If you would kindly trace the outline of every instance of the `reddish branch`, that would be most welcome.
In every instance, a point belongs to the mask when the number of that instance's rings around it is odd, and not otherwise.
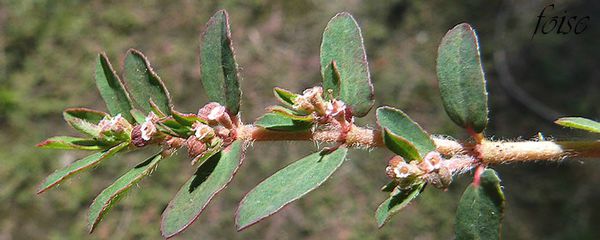
[[[481,161],[485,164],[496,164],[520,161],[521,162],[526,161],[561,160],[567,158],[600,158],[600,141],[523,141],[515,142],[482,140],[476,151],[480,153]],[[257,141],[311,141],[335,143],[339,140],[340,132],[336,130],[327,130],[311,132],[284,132],[272,131],[250,125],[243,125],[238,130],[238,138],[246,140]],[[363,148],[374,148],[384,146],[382,140],[380,131],[354,126],[346,135],[346,145],[350,147]],[[469,157],[475,153],[475,144],[468,142],[464,143],[440,137],[433,137],[436,146],[436,150],[443,155],[456,157],[462,155]]]

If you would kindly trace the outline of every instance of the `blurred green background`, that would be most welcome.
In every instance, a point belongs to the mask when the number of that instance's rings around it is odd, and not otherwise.
[[[139,152],[106,161],[94,170],[78,175],[55,189],[39,196],[34,193],[35,186],[52,171],[81,157],[86,153],[35,149],[35,144],[51,136],[76,134],[62,120],[61,111],[69,106],[105,109],[92,79],[97,52],[106,51],[115,66],[123,64],[121,58],[128,48],[135,47],[145,53],[170,90],[178,109],[192,112],[207,102],[199,80],[198,37],[206,21],[216,10],[224,8],[230,12],[234,43],[243,78],[243,121],[250,122],[260,115],[265,107],[275,103],[271,93],[274,86],[300,91],[320,82],[318,54],[321,34],[328,20],[338,12],[347,11],[354,15],[362,28],[376,94],[376,105],[392,105],[403,109],[430,132],[462,138],[466,135],[446,117],[440,101],[435,72],[437,45],[445,32],[459,22],[470,22],[479,33],[490,96],[490,125],[486,134],[496,139],[529,139],[542,131],[546,137],[583,139],[593,137],[554,126],[551,121],[559,116],[578,115],[600,120],[600,44],[600,1],[560,0],[554,10],[547,10],[545,15],[591,16],[585,33],[561,35],[553,34],[531,36],[541,9],[553,1],[519,1],[513,0],[463,1],[374,1],[358,0],[336,1],[285,0],[215,1],[84,1],[0,0],[0,239],[158,239],[160,215],[167,203],[192,172],[184,154],[164,162],[152,176],[147,178],[110,212],[93,235],[88,235],[85,228],[87,208],[97,193],[151,152]],[[255,143],[231,185],[214,200],[200,218],[180,238],[217,239],[453,239],[454,209],[471,176],[459,176],[447,192],[431,188],[382,229],[377,230],[373,215],[377,205],[387,197],[378,190],[386,181],[384,169],[390,154],[387,150],[352,151],[348,162],[322,187],[270,218],[240,233],[234,231],[233,214],[241,197],[260,181],[287,164],[316,149],[314,143]],[[502,178],[507,201],[503,232],[504,239],[600,239],[600,190],[600,162],[575,160],[552,163],[513,164],[495,167]],[[374,127],[372,114],[358,122]]]

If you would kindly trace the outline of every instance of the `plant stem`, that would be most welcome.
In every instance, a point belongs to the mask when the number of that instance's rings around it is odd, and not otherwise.
[[[513,162],[540,161],[544,161],[561,160],[569,157],[584,158],[600,158],[600,141],[521,141],[517,142],[495,141],[483,140],[479,145],[469,142],[462,142],[434,136],[433,139],[435,143],[437,151],[443,155],[450,156],[460,155],[473,156],[474,152],[479,152],[481,158],[481,162],[485,164],[497,164]],[[318,130],[314,132],[294,132],[272,131],[250,125],[242,125],[238,130],[238,138],[246,140],[257,141],[314,141],[328,143],[337,143],[341,132],[335,130]],[[382,140],[380,131],[353,126],[346,137],[346,145],[350,147],[361,148],[367,148],[384,147]]]

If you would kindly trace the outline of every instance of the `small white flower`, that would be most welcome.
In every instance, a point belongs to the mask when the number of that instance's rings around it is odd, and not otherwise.
[[[205,124],[198,122],[197,122],[193,124],[193,129],[195,132],[195,137],[200,140],[203,140],[210,137],[214,136],[214,129],[209,126]]]
[[[141,135],[142,139],[148,142],[157,131],[154,121],[157,120],[157,116],[152,112],[151,111],[145,119],[145,122],[141,124],[141,129],[140,127]]]
[[[302,95],[297,97],[294,100],[294,104],[293,106],[294,110],[309,111],[313,109],[314,108],[312,104],[310,102],[308,98]]]
[[[428,172],[434,171],[439,169],[442,165],[442,159],[441,155],[437,152],[436,151],[432,151],[427,154],[419,165],[419,166],[423,171]]]
[[[311,88],[310,88],[303,91],[303,96],[309,99],[316,98],[314,97],[321,96],[323,92],[323,91],[322,87],[316,86]]]
[[[326,113],[327,115],[336,116],[343,112],[346,108],[346,106],[344,102],[338,100],[334,100],[331,102],[327,102],[327,106]]]
[[[410,164],[403,163],[401,163],[393,169],[396,178],[400,178],[400,179],[409,177],[412,173],[411,169],[409,165]]]

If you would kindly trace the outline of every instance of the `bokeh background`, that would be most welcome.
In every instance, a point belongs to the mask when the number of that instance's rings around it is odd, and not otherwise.
[[[34,195],[35,186],[52,171],[81,157],[86,153],[35,149],[34,145],[50,136],[76,134],[62,121],[61,112],[65,107],[105,108],[92,80],[97,52],[106,51],[115,66],[122,64],[122,56],[129,47],[143,50],[167,85],[179,110],[193,112],[207,101],[199,81],[198,36],[207,20],[216,10],[224,8],[230,12],[234,43],[243,78],[243,121],[251,122],[262,113],[265,107],[275,103],[271,93],[274,86],[300,91],[320,82],[318,55],[321,33],[329,19],[338,12],[350,11],[362,27],[376,93],[376,105],[392,105],[403,109],[431,133],[463,138],[465,134],[446,117],[440,101],[435,72],[437,45],[445,32],[459,22],[470,22],[479,34],[490,96],[490,125],[485,134],[496,139],[529,139],[541,132],[547,137],[585,139],[593,136],[557,127],[551,122],[558,116],[577,115],[600,120],[600,44],[600,2],[591,0],[531,1],[503,0],[477,1],[410,1],[404,0],[382,1],[351,0],[341,1],[284,0],[170,1],[164,0],[130,1],[0,0],[0,239],[158,239],[160,215],[168,202],[193,171],[184,155],[163,162],[157,171],[143,181],[110,212],[93,235],[86,233],[86,210],[97,193],[151,152],[138,152],[106,161],[92,171],[81,174],[42,195]],[[241,197],[260,181],[284,166],[316,149],[313,143],[255,143],[233,183],[213,201],[195,224],[181,235],[181,239],[453,239],[454,209],[471,176],[460,176],[446,193],[431,187],[386,226],[378,231],[373,216],[376,206],[387,197],[378,190],[386,181],[384,170],[390,152],[381,150],[351,151],[350,158],[326,184],[272,217],[240,233],[234,231],[233,214]],[[600,204],[600,163],[597,159],[497,166],[508,201],[502,234],[505,239],[600,239]],[[541,9],[552,2],[556,9],[546,11],[547,16],[590,16],[588,27],[582,34],[552,34],[531,36]],[[373,127],[374,118],[372,113],[358,122]]]

